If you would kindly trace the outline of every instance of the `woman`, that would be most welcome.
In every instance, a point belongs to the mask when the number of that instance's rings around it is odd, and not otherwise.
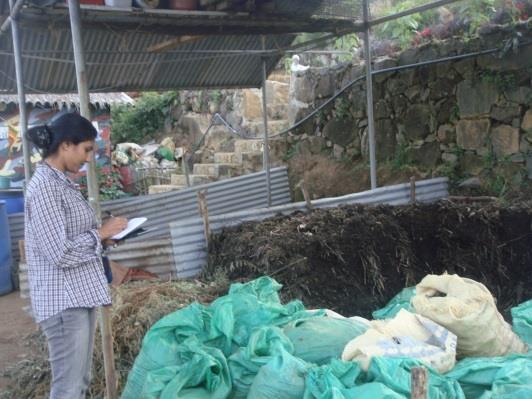
[[[25,200],[25,240],[32,307],[35,318],[47,337],[52,374],[51,399],[84,399],[89,386],[96,316],[95,307],[110,305],[111,300],[102,264],[102,243],[128,226],[125,218],[113,218],[98,227],[94,212],[75,184],[66,177],[65,172],[76,173],[91,158],[97,133],[90,121],[76,114],[68,113],[54,118],[50,124],[33,128],[28,131],[28,137],[42,152],[44,161],[38,166],[27,188]]]

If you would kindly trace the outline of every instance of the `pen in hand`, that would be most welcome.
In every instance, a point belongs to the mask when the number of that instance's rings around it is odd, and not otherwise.
[[[108,211],[104,212],[111,218],[106,221],[102,225],[98,230],[102,241],[106,241],[122,231],[127,227],[128,222],[126,218],[120,217],[115,217]]]

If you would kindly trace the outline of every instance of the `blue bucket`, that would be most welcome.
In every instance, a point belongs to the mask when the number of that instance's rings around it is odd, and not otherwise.
[[[0,295],[4,295],[13,291],[13,286],[11,276],[11,267],[12,263],[11,252],[11,247],[10,232],[6,209],[6,202],[1,200],[0,201],[0,276]]]

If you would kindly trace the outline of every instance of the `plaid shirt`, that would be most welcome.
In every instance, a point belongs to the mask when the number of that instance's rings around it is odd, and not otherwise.
[[[111,300],[101,258],[102,246],[97,229],[97,223],[94,212],[75,184],[68,179],[65,174],[43,162],[38,167],[27,188],[25,204],[25,240],[29,282],[33,312],[38,323],[68,308],[85,307],[94,307],[110,304]]]

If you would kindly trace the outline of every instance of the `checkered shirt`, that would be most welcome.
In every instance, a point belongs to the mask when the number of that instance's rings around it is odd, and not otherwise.
[[[36,321],[40,322],[68,308],[85,307],[94,307],[110,304],[111,300],[101,258],[102,246],[94,212],[75,184],[67,178],[65,174],[43,162],[37,168],[27,188],[25,202],[25,243],[32,308]]]

